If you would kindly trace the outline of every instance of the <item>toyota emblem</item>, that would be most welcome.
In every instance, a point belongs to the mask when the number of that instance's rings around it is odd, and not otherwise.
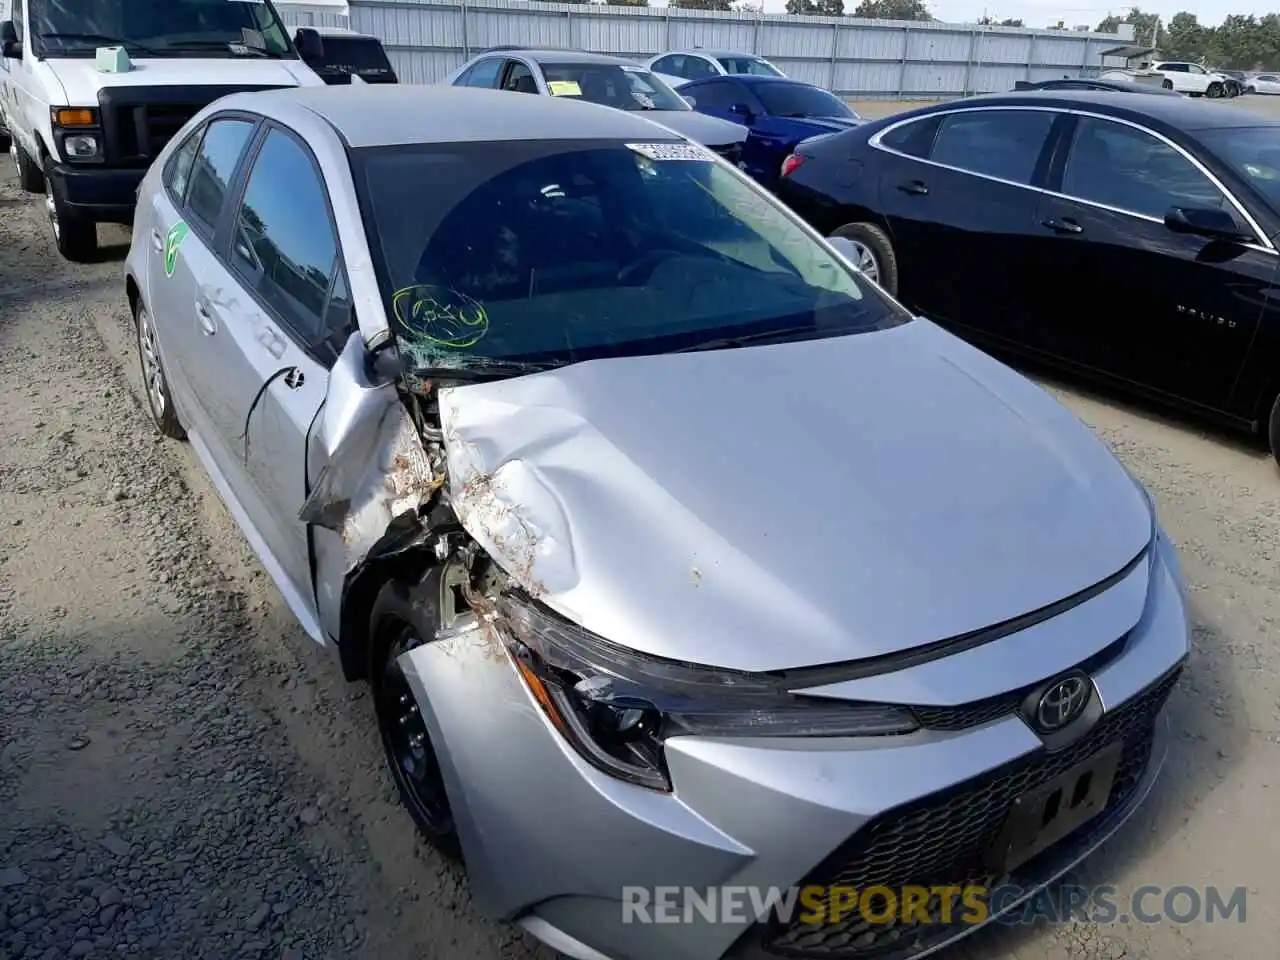
[[[1073,675],[1061,679],[1051,684],[1041,696],[1035,708],[1035,722],[1039,730],[1044,733],[1052,733],[1063,729],[1082,714],[1090,698],[1090,682],[1085,676]]]

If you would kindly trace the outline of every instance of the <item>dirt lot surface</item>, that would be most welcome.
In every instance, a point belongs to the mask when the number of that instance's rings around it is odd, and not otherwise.
[[[135,352],[120,279],[124,232],[104,227],[105,262],[76,268],[58,259],[35,203],[19,195],[7,167],[0,185],[0,731],[0,958],[110,957],[447,959],[550,958],[519,935],[476,918],[469,908],[465,880],[417,843],[384,775],[365,690],[347,686],[298,629],[185,446],[156,439],[138,398]],[[1133,404],[1053,386],[1149,486],[1182,553],[1194,600],[1195,656],[1172,701],[1173,751],[1158,791],[1133,823],[1075,879],[1130,890],[1146,884],[1247,887],[1247,922],[1071,925],[985,931],[945,957],[997,960],[1239,958],[1274,956],[1280,857],[1280,563],[1280,473],[1263,451],[1198,425],[1172,421]]]

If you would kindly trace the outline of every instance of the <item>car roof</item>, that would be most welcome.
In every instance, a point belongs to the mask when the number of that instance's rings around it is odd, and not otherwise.
[[[540,63],[582,63],[611,64],[631,66],[643,66],[635,61],[626,58],[574,49],[504,47],[490,51],[484,53],[523,55]]]
[[[1182,130],[1221,129],[1256,126],[1280,127],[1280,119],[1264,116],[1242,107],[1183,97],[1145,96],[1118,97],[1113,91],[1078,91],[1040,90],[1014,93],[980,95],[945,104],[931,110],[941,110],[964,105],[1011,106],[1053,105],[1065,108],[1082,108],[1110,115],[1149,118]]]
[[[336,26],[305,26],[300,29],[309,29],[314,31],[322,37],[349,38],[355,38],[378,39],[372,35],[359,32],[348,28]]]
[[[422,143],[478,142],[512,140],[609,140],[670,141],[682,138],[637,114],[587,102],[551,97],[535,97],[482,88],[402,84],[303,87],[233,94],[218,102],[223,109],[241,109],[274,117],[290,106],[302,107],[327,121],[353,148]]]
[[[664,55],[675,54],[696,54],[714,57],[743,57],[753,59],[765,59],[760,55],[747,52],[722,49],[704,48],[684,48],[680,49],[667,51]]]
[[[729,80],[745,83],[749,85],[770,84],[782,84],[797,85],[825,89],[817,85],[790,77],[769,75],[745,74],[730,74],[701,78],[689,82],[683,86]]]

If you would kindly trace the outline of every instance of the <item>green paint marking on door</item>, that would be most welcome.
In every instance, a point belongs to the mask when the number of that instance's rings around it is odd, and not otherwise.
[[[171,277],[175,269],[178,250],[189,231],[188,225],[184,221],[180,221],[168,231],[165,240],[164,249],[165,271],[167,277]]]

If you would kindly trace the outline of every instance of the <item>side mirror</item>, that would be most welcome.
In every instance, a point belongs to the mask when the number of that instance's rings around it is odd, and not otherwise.
[[[308,63],[317,62],[323,59],[324,48],[322,39],[315,29],[307,27],[301,27],[295,32],[294,42],[301,58]]]
[[[749,106],[744,103],[733,103],[729,109],[730,113],[748,123],[753,119],[753,113]]]
[[[0,55],[9,59],[23,59],[22,43],[18,38],[15,26],[11,20],[0,22]]]
[[[1222,209],[1209,207],[1175,207],[1170,208],[1164,218],[1164,223],[1169,230],[1176,233],[1203,237],[1214,240],[1239,243],[1252,241],[1255,237],[1243,231],[1229,213]]]

